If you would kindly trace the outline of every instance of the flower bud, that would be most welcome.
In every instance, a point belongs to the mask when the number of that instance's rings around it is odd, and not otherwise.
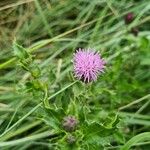
[[[138,32],[139,32],[138,28],[134,27],[135,28],[132,28],[130,32],[135,36],[138,36]]]
[[[64,129],[67,131],[71,132],[76,130],[78,124],[78,120],[73,116],[66,116],[65,118],[64,116],[63,123],[62,124]]]
[[[68,135],[66,138],[66,140],[68,144],[72,144],[76,142],[76,140],[75,136],[71,135]]]
[[[126,24],[130,24],[134,19],[134,14],[133,13],[130,13],[126,14],[124,19]]]

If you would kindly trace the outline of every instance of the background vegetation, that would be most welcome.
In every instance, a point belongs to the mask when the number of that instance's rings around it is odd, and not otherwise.
[[[86,116],[91,123],[94,121],[106,124],[107,130],[96,124],[90,124],[89,126],[84,123],[76,134],[77,140],[84,136],[87,138],[81,140],[71,149],[93,149],[97,150],[102,149],[117,149],[150,150],[150,132],[148,132],[150,127],[150,113],[149,109],[150,105],[150,96],[149,92],[150,88],[150,25],[150,2],[146,0],[49,0],[2,0],[0,2],[0,135],[0,149],[26,150],[33,149],[67,149],[67,143],[64,139],[67,133],[62,133],[60,127],[64,110],[68,114],[75,114],[81,119],[80,124]],[[87,85],[80,83],[74,83],[72,62],[73,54],[78,47],[85,48],[91,47],[99,51],[107,62],[107,66],[104,74],[99,77],[97,82]],[[125,25],[124,17],[128,12],[133,12],[135,18],[131,24]],[[50,104],[42,105],[43,99],[43,90],[47,86],[47,93]],[[138,35],[136,36],[131,32],[132,28],[138,28]],[[101,131],[97,135],[95,134],[101,127]],[[91,132],[94,134],[86,137]],[[20,45],[26,48],[24,50]],[[22,50],[21,54],[18,52]],[[15,40],[18,44],[14,43]]]

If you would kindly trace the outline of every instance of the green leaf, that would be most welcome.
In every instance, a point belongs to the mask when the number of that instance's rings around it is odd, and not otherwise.
[[[112,135],[110,134],[113,133],[115,128],[107,128],[104,126],[96,122],[92,122],[94,123],[87,123],[87,127],[83,127],[86,128],[84,130],[87,135],[87,137],[90,137],[96,134],[101,137]]]
[[[88,150],[104,150],[104,147],[102,145],[94,144],[88,144]]]
[[[82,94],[84,90],[82,89],[84,89],[83,85],[79,82],[73,86],[73,92],[76,97],[77,97]]]
[[[89,144],[87,145],[94,145],[96,147],[100,148],[101,146],[105,146],[110,144],[110,136],[104,137],[100,137],[97,135],[92,135],[94,136],[90,137],[91,138],[85,141]]]
[[[81,123],[83,123],[83,125],[86,119],[86,114],[87,110],[85,106],[81,105],[82,106],[78,106],[78,113],[79,111],[78,116],[80,121],[81,119]]]
[[[141,65],[145,65],[149,66],[150,64],[150,54],[148,52],[146,56],[146,53],[145,56],[141,57],[141,62],[140,63]]]
[[[90,144],[94,144],[103,145],[109,144],[109,140],[108,140],[112,134],[117,130],[115,130],[116,128],[117,123],[118,125],[119,120],[118,116],[116,114],[112,113],[110,113],[106,119],[105,124],[102,125],[102,124],[95,122],[91,122],[93,123],[87,122],[85,121],[84,125],[83,126],[83,130],[85,137],[84,136],[85,140],[86,141]],[[104,141],[100,140],[101,137]]]
[[[68,106],[67,113],[69,114],[76,115],[77,113],[77,106],[74,100],[72,99],[71,98],[70,103]]]
[[[57,131],[61,130],[60,129],[58,125],[58,122],[53,118],[47,116],[46,115],[44,119],[43,119],[46,124],[51,127]]]
[[[45,117],[45,122],[52,127],[56,129],[60,129],[61,128],[61,124],[64,117],[66,115],[63,109],[61,108],[45,108],[46,118]]]
[[[32,83],[35,90],[43,90],[43,83],[39,80],[33,80]]]
[[[142,37],[140,40],[141,44],[141,49],[143,50],[147,50],[145,49],[150,48],[150,40],[145,37]]]
[[[118,143],[124,144],[125,143],[125,139],[123,133],[122,133],[118,131],[117,130],[114,134],[114,137]]]
[[[119,118],[117,114],[113,113],[110,113],[106,119],[106,122],[104,124],[105,127],[110,129],[116,127],[116,126],[119,122]]]
[[[106,145],[110,143],[109,140],[110,136],[115,132],[115,128],[110,129],[106,128],[102,125],[99,124],[95,122],[92,123],[88,124],[90,123],[85,124],[85,126],[83,128],[84,132],[83,130],[85,136],[84,137],[84,141],[85,141],[89,144],[91,144],[99,146]]]
[[[14,53],[16,57],[17,56],[20,60],[21,58],[21,60],[29,58],[30,55],[29,54],[25,48],[24,48],[20,45],[15,42],[13,44]]]
[[[130,150],[131,147],[135,144],[142,141],[149,140],[150,140],[150,132],[146,132],[139,134],[130,139],[121,149],[122,150]]]
[[[41,71],[39,67],[35,64],[31,64],[29,68],[29,72],[30,71],[32,76],[36,78],[37,78],[41,75]]]

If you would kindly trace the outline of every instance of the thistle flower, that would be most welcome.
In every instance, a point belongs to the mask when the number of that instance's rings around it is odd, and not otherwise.
[[[130,24],[134,19],[134,14],[133,13],[130,13],[126,14],[124,19],[126,24]]]
[[[63,123],[62,124],[65,130],[71,132],[71,131],[75,131],[76,128],[79,122],[78,121],[74,116],[66,116],[65,118],[64,116]]]
[[[88,82],[95,81],[97,78],[98,74],[99,74],[104,71],[105,66],[105,62],[100,56],[98,53],[91,49],[83,49],[79,48],[74,55],[74,61],[73,59],[74,67],[74,72],[76,77],[80,80],[81,80],[86,83]]]
[[[66,142],[67,140],[68,144],[72,144],[76,142],[76,140],[75,136],[71,135],[68,135],[66,139]]]

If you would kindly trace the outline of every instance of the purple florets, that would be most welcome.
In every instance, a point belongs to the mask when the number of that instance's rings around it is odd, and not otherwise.
[[[75,130],[79,122],[78,121],[74,116],[67,116],[63,118],[63,124],[62,122],[63,127],[65,130],[70,132]]]
[[[105,62],[100,56],[98,53],[91,49],[83,49],[79,48],[74,55],[74,61],[73,59],[74,67],[74,71],[75,75],[78,79],[83,81],[86,82],[95,81],[97,78],[98,74],[99,74],[104,71],[105,66]]]

